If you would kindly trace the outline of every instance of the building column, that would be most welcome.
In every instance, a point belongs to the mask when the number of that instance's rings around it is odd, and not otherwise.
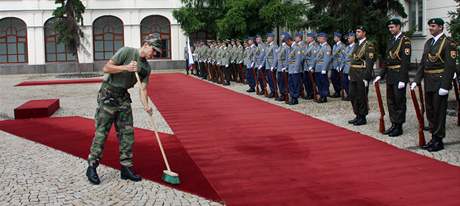
[[[90,25],[86,25],[80,29],[82,29],[84,36],[84,37],[80,39],[81,43],[81,46],[78,52],[79,63],[93,63],[94,58],[93,51],[93,45],[92,26]]]
[[[28,26],[27,29],[27,46],[28,64],[31,65],[41,65],[45,64],[45,55],[44,34],[44,30],[42,26]]]
[[[140,36],[140,24],[125,24],[124,27],[124,46],[139,48],[141,43]]]

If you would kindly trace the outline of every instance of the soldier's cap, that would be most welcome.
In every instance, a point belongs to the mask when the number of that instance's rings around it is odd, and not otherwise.
[[[436,24],[440,26],[443,26],[444,24],[444,20],[441,18],[433,18],[428,21],[428,25],[432,24]]]
[[[292,40],[292,36],[287,32],[284,32],[283,35],[283,40],[284,42],[288,40]]]
[[[393,18],[393,19],[388,20],[386,24],[387,26],[392,24],[395,25],[401,25],[401,20],[397,18]]]
[[[158,33],[148,34],[144,39],[144,43],[146,43],[158,52],[161,52],[160,46],[161,48],[161,43],[160,34]]]
[[[326,37],[327,39],[327,34],[324,32],[320,32],[318,35],[318,37]]]
[[[348,37],[352,36],[355,37],[355,33],[352,31],[350,31],[347,35]]]
[[[258,34],[257,33],[256,38],[262,38],[262,36]]]
[[[303,37],[303,32],[298,32],[294,35],[297,37]]]
[[[338,37],[341,38],[342,37],[342,33],[338,32],[334,32],[334,37]]]
[[[268,34],[267,32],[267,37],[274,37],[274,34],[270,32]]]
[[[254,41],[255,39],[255,37],[248,37],[248,40],[250,40]]]
[[[356,27],[356,30],[361,30],[365,32],[367,32],[366,26],[365,28],[363,25],[360,25]]]
[[[313,38],[317,36],[316,32],[308,32],[307,35],[307,37],[313,37]]]

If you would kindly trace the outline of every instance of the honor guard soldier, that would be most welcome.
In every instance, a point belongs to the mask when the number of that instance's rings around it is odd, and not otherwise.
[[[333,45],[332,54],[332,61],[331,68],[332,66],[331,73],[331,82],[333,86],[334,90],[334,94],[330,97],[337,98],[341,96],[340,94],[341,90],[342,89],[340,80],[341,80],[340,68],[342,67],[342,52],[343,54],[345,48],[345,44],[341,41],[342,35],[340,32],[335,32],[334,35],[334,40],[335,44]]]
[[[294,105],[298,104],[298,100],[300,93],[301,73],[303,69],[302,65],[304,57],[304,51],[299,42],[301,42],[303,34],[300,32],[296,33],[295,42],[292,41],[292,37],[287,39],[286,43],[289,45],[288,54],[288,74],[289,72],[288,81],[290,99],[288,105]]]
[[[455,42],[449,38],[443,33],[444,27],[444,21],[440,18],[433,18],[428,21],[429,29],[432,36],[425,44],[422,58],[413,83],[411,83],[411,88],[412,90],[424,80],[424,87],[426,111],[427,118],[429,122],[430,131],[432,134],[432,138],[426,146],[421,147],[431,152],[435,152],[444,149],[443,139],[445,136],[446,115],[448,96],[449,91],[452,87],[452,81],[456,68],[455,61],[457,57],[457,50]]]
[[[254,66],[256,47],[253,37],[249,37],[248,42],[249,47],[247,47],[245,51],[245,55],[246,73],[247,81],[249,88],[247,91],[248,92],[255,92],[255,85]]]
[[[356,41],[355,33],[353,32],[349,32],[346,39],[347,39],[348,44],[342,54],[342,66],[341,71],[343,76],[342,79],[342,87],[344,91],[344,97],[342,97],[342,100],[346,101],[350,101],[350,97],[349,96],[350,92],[349,87],[349,73],[351,65],[352,58],[352,54],[356,46],[355,40]]]
[[[256,81],[258,81],[262,92],[259,93],[259,95],[263,95],[265,93],[266,89],[266,85],[265,78],[266,80],[265,73],[265,61],[264,63],[265,57],[266,52],[265,54],[266,45],[263,43],[261,35],[257,35],[256,38],[257,47],[256,48],[254,60],[255,64],[254,68],[258,69],[257,70],[256,77]]]
[[[236,61],[238,72],[238,78],[240,83],[245,83],[245,71],[243,63],[244,59],[244,55],[245,47],[242,45],[240,40],[236,40],[236,46],[237,44],[236,53]]]
[[[376,56],[375,55],[375,49],[373,44],[367,40],[366,35],[366,28],[362,26],[358,26],[356,30],[356,36],[358,40],[357,48],[353,51],[352,56],[351,66],[349,75],[350,79],[350,95],[353,111],[356,116],[354,119],[347,122],[356,126],[363,125],[367,123],[366,117],[368,113],[369,109],[368,104],[368,90],[369,82],[373,76],[373,68]]]
[[[330,46],[327,42],[327,34],[323,32],[322,32],[318,34],[318,40],[319,46],[317,54],[315,60],[316,60],[315,65],[314,72],[315,70],[315,77],[320,97],[318,103],[323,103],[327,102],[327,97],[329,93],[329,84],[328,77],[327,73],[330,66],[331,60],[332,50]]]
[[[270,89],[269,99],[274,97],[276,92],[275,89],[275,81],[273,78],[274,75],[276,75],[276,68],[274,64],[277,57],[276,52],[277,46],[275,42],[274,41],[274,34],[272,33],[268,33],[267,36],[267,46],[265,52],[265,58],[264,62],[265,62],[266,75],[268,80],[268,84]]]
[[[389,135],[391,137],[395,137],[403,134],[402,126],[405,121],[406,111],[406,85],[409,80],[409,76],[408,72],[410,64],[411,52],[411,40],[401,32],[401,21],[398,19],[392,19],[387,22],[387,26],[391,34],[391,38],[388,42],[384,62],[385,66],[381,74],[376,77],[374,81],[374,84],[382,78],[386,78],[386,87],[387,105],[391,122],[392,123],[391,127],[384,132],[385,135]]]
[[[314,32],[309,32],[308,34],[307,32],[306,44],[305,55],[304,70],[303,81],[306,92],[306,94],[305,99],[309,100],[314,98],[313,87],[313,83],[311,80],[315,80],[310,78],[311,75],[313,78],[314,69],[316,61],[316,56],[319,48],[318,44],[315,39],[316,39],[316,33]]]
[[[279,93],[279,97],[275,100],[280,101],[286,101],[284,100],[288,97],[287,88],[288,86],[284,80],[285,73],[287,72],[288,64],[287,59],[288,61],[287,55],[288,57],[288,47],[289,47],[286,43],[287,39],[290,38],[290,34],[286,32],[285,31],[282,35],[282,45],[279,47],[277,53],[276,51],[277,57],[277,61],[276,61],[278,85]]]

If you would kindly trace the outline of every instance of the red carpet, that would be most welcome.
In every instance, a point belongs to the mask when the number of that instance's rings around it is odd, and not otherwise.
[[[60,106],[59,103],[59,99],[44,99],[40,100],[32,100],[28,101],[25,103],[14,109],[14,113],[15,119],[37,118],[38,117],[47,117],[51,116],[54,112],[58,110]]]
[[[94,83],[98,83],[102,82],[102,78],[91,78],[89,79],[69,79],[57,80],[53,80],[33,81],[25,81],[20,83],[14,86],[35,86],[46,85],[65,84],[75,84]]]
[[[62,117],[60,118],[43,118],[23,120],[12,120],[0,121],[0,130],[31,140],[85,159],[87,158],[94,133],[94,121],[89,119],[78,117]],[[200,170],[190,158],[180,143],[174,136],[170,136],[166,134],[161,135],[172,169],[180,174],[181,184],[175,188],[205,197],[209,199],[217,200],[221,199],[210,185]],[[134,166],[136,171],[145,178],[164,184],[161,179],[162,172],[165,167],[157,144],[152,132],[144,129],[135,129],[134,160]],[[102,163],[111,167],[119,169],[119,157],[118,142],[114,132],[112,131],[105,145],[104,156]],[[85,171],[80,174],[83,176]]]
[[[460,206],[460,168],[396,148],[367,136],[249,97],[181,74],[154,74],[149,89],[153,100],[181,143],[227,205],[293,205],[300,206],[323,205],[349,205],[353,206],[370,205],[451,205]]]

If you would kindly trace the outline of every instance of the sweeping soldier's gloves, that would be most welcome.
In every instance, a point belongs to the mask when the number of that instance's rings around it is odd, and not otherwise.
[[[377,76],[373,82],[373,84],[376,84],[381,78],[381,76]]]
[[[417,83],[416,82],[412,82],[410,88],[412,90],[413,90],[417,87]]]

